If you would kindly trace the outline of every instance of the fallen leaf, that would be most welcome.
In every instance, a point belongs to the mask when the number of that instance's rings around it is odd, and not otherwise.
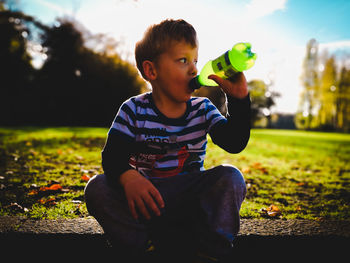
[[[81,177],[82,182],[83,181],[84,181],[88,182],[89,181],[91,177],[89,175],[85,174]]]
[[[270,211],[275,212],[279,212],[280,210],[277,206],[272,204],[268,209]]]
[[[260,169],[262,167],[261,164],[262,163],[256,162],[251,165],[254,169]]]
[[[83,157],[79,155],[75,155],[76,159],[79,160],[84,160],[84,157]]]
[[[242,169],[242,173],[245,174],[247,174],[251,172],[251,169],[248,167],[243,167]]]
[[[34,189],[29,192],[28,195],[47,195],[52,193],[61,192],[66,192],[70,190],[68,189],[63,189],[61,185],[57,183],[56,183],[49,186],[45,186],[41,187],[38,189]]]
[[[251,167],[257,170],[259,170],[264,174],[268,174],[268,171],[266,167],[263,167],[261,163],[260,162],[256,162],[252,164]]]
[[[300,186],[307,186],[307,182],[298,182],[297,185]]]
[[[29,152],[31,154],[34,156],[37,156],[38,154],[38,152],[33,149],[30,149]]]
[[[30,195],[37,195],[38,194],[38,190],[34,190],[36,189],[32,190],[27,194]]]
[[[282,213],[278,207],[277,206],[272,204],[267,208],[262,208],[260,211],[262,216],[273,218],[282,218]]]
[[[260,170],[262,173],[267,175],[268,174],[268,170],[264,167],[263,166]]]
[[[51,186],[47,187],[40,187],[39,191],[58,191],[62,190],[62,186],[59,184],[52,184]]]
[[[38,200],[39,203],[46,206],[52,206],[56,205],[56,199],[53,197],[47,199],[43,198],[40,198],[42,199]]]

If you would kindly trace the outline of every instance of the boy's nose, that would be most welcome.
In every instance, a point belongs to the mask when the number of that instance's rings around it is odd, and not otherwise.
[[[198,71],[197,68],[196,64],[194,62],[192,65],[191,71],[191,75],[196,76]]]

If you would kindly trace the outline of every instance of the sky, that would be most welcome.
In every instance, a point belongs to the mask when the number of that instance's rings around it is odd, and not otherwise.
[[[239,42],[250,42],[252,46],[252,51],[258,54],[255,66],[245,72],[247,80],[260,79],[271,85],[271,91],[278,91],[281,95],[272,111],[282,113],[295,113],[298,109],[299,100],[302,89],[300,78],[307,42],[314,37],[319,44],[320,51],[326,49],[330,52],[344,52],[350,55],[350,4],[350,0],[200,0],[63,0],[19,0],[21,10],[49,25],[54,23],[56,17],[73,16],[92,33],[104,33],[120,42],[118,49],[122,57],[134,64],[134,57],[133,53],[135,44],[141,37],[149,25],[160,22],[165,18],[184,19],[193,25],[197,32],[199,43],[199,52],[198,69],[200,70],[208,60],[214,59]]]

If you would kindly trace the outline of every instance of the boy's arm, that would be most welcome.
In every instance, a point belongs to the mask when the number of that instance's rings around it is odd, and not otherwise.
[[[250,99],[249,94],[245,98],[241,99],[234,98],[227,95],[228,108],[228,112],[225,121],[220,121],[212,127],[209,133],[211,137],[213,142],[220,147],[228,152],[233,153],[238,153],[242,151],[246,146],[249,140],[250,136]]]
[[[160,216],[160,211],[158,207],[163,208],[164,206],[164,202],[158,190],[154,187],[152,183],[129,165],[129,158],[134,149],[133,145],[135,144],[132,139],[112,133],[108,137],[104,148],[102,152],[102,165],[109,184],[113,186],[120,185],[123,187],[131,214],[136,220],[138,217],[137,209],[147,219],[151,218],[147,207],[151,209],[156,215]]]
[[[134,140],[130,139],[126,136],[121,136],[112,133],[108,135],[104,148],[102,152],[102,166],[108,182],[110,185],[115,186],[119,184],[120,175],[126,171],[133,168],[129,165],[129,160],[131,153],[131,146]]]
[[[243,73],[237,73],[233,79],[225,80],[215,75],[211,75],[208,77],[218,83],[227,96],[228,108],[228,112],[225,121],[221,121],[214,125],[209,132],[213,142],[230,153],[240,153],[246,146],[250,136],[250,101],[246,79]]]

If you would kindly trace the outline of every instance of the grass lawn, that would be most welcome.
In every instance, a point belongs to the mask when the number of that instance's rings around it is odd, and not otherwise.
[[[240,168],[245,177],[248,190],[246,199],[242,205],[241,214],[242,218],[295,218],[348,220],[350,216],[350,134],[327,133],[283,130],[253,130],[250,141],[246,149],[240,154],[230,155],[214,145],[209,141],[205,167],[207,168],[224,163],[230,163]],[[84,200],[83,189],[89,177],[102,172],[100,154],[108,129],[100,128],[43,128],[27,127],[25,128],[0,128],[0,215],[21,215],[33,218],[71,218],[88,216]]]

